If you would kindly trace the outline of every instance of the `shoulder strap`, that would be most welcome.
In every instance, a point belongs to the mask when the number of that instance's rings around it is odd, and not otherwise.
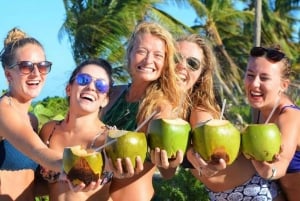
[[[118,86],[114,86],[111,90],[109,97],[109,103],[106,107],[102,108],[100,115],[100,120],[102,116],[108,111],[109,111],[114,104],[118,99],[124,92],[124,91],[128,89],[128,85],[116,85]]]

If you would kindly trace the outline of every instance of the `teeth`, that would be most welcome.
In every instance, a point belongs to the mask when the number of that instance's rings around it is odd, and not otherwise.
[[[95,101],[95,100],[94,96],[87,94],[83,94],[79,97],[90,100],[91,101]]]
[[[262,96],[263,94],[259,92],[256,92],[250,91],[250,94],[253,96]]]
[[[32,85],[37,85],[41,82],[40,81],[30,80],[32,81],[27,81],[27,84]]]
[[[150,67],[146,67],[138,66],[137,68],[140,70],[149,72],[153,72],[156,70]]]

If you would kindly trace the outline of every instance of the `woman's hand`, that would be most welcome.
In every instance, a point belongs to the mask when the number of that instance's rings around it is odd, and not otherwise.
[[[183,160],[183,155],[184,155],[182,151],[180,150],[178,150],[176,154],[176,158],[172,159],[170,159],[168,158],[166,150],[161,149],[157,147],[153,150],[152,149],[150,153],[151,157],[151,162],[157,166],[157,167],[161,167],[165,169],[174,168],[178,167],[182,162]]]
[[[118,158],[113,164],[113,162],[110,158],[108,159],[109,163],[109,169],[113,171],[114,177],[121,179],[128,178],[129,178],[135,175],[136,174],[138,174],[143,171],[144,168],[143,161],[142,161],[140,156],[137,156],[136,159],[136,167],[133,166],[129,157],[128,157],[124,159]]]
[[[100,188],[98,187],[100,186],[104,186],[102,185],[102,181],[99,177],[99,180],[95,181],[97,182],[93,181],[88,185],[87,186],[82,182],[76,185],[72,185],[74,184],[68,179],[66,174],[63,172],[61,172],[59,178],[59,180],[63,181],[68,183],[69,188],[74,192],[86,192]]]
[[[198,170],[200,176],[202,176],[203,175],[207,177],[211,177],[217,174],[219,172],[217,171],[224,170],[227,166],[225,160],[221,158],[222,159],[219,159],[218,163],[215,163],[207,162],[201,158],[199,154],[194,151],[192,147],[190,147],[187,152],[187,158],[189,161],[194,167],[194,168]]]

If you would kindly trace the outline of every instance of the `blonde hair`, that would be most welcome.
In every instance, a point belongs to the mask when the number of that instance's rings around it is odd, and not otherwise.
[[[203,38],[196,34],[189,35],[183,36],[177,39],[177,42],[186,41],[191,42],[197,44],[202,51],[203,55],[204,56],[200,57],[204,59],[201,61],[201,72],[196,82],[192,88],[189,92],[189,96],[192,108],[198,108],[198,109],[210,112],[214,118],[219,118],[220,112],[220,108],[215,96],[214,87],[213,75],[217,62],[211,47],[208,42]]]
[[[9,31],[4,41],[4,47],[2,51],[1,52],[1,60],[3,68],[4,69],[9,66],[13,65],[16,61],[17,60],[16,56],[16,52],[19,48],[23,47],[28,44],[32,44],[40,46],[43,50],[43,47],[39,41],[38,41],[34,38],[30,37],[23,31],[15,27]]]
[[[153,112],[162,100],[167,101],[175,108],[179,106],[180,102],[180,97],[182,96],[181,91],[177,83],[177,79],[175,69],[174,57],[175,51],[175,42],[170,32],[157,23],[144,21],[137,25],[129,41],[127,49],[127,55],[128,69],[130,65],[130,54],[133,49],[136,40],[138,39],[139,35],[145,34],[145,33],[153,35],[164,41],[166,48],[164,65],[162,71],[161,76],[156,80],[151,83],[146,90],[144,99],[140,103],[137,117],[137,121],[140,122]]]

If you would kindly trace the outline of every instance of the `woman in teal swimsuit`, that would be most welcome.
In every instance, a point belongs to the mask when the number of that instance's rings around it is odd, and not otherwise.
[[[102,120],[107,124],[112,125],[116,125],[118,129],[133,130],[155,110],[161,111],[153,118],[157,118],[170,115],[170,112],[179,105],[181,95],[176,82],[176,77],[174,59],[175,48],[173,39],[170,33],[158,24],[149,22],[143,22],[138,24],[128,43],[127,54],[128,69],[132,79],[131,85],[117,86],[112,89],[112,93],[110,97],[110,106],[107,107]],[[142,164],[137,156],[137,167],[128,168],[136,171],[123,172],[123,170],[115,171],[114,177],[111,186],[111,195],[113,200],[122,201],[150,201],[154,193],[152,182],[152,177],[155,171],[155,167],[149,160]],[[140,130],[145,132],[147,125]]]

